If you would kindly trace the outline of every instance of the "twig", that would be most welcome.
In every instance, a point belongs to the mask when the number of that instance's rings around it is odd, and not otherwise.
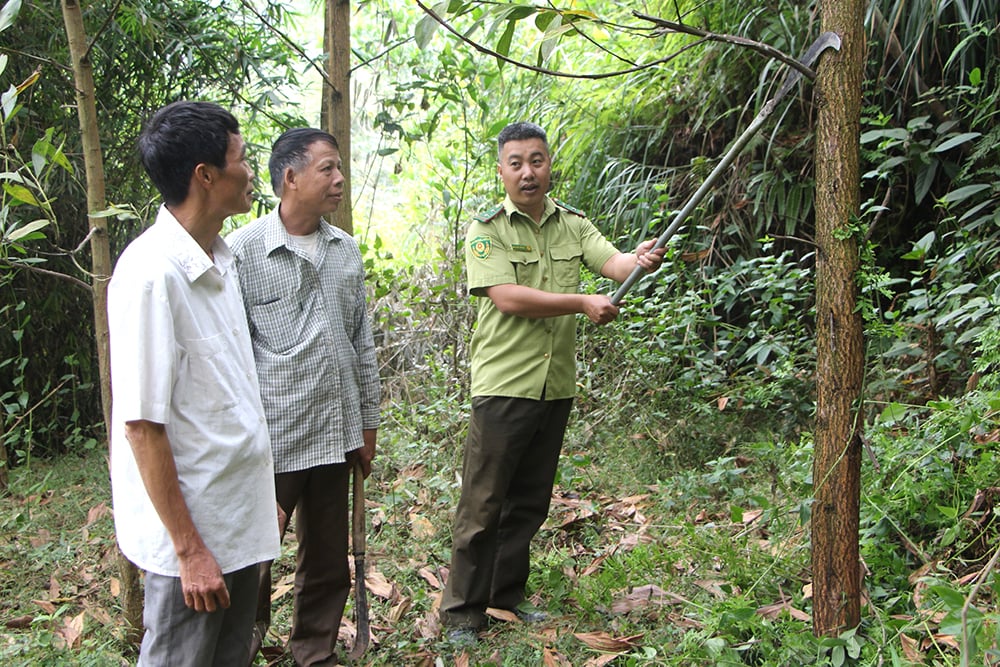
[[[1000,546],[998,546],[985,568],[977,575],[975,584],[966,598],[963,605],[961,613],[961,654],[960,663],[961,667],[968,667],[968,663],[969,653],[968,648],[969,644],[968,631],[968,611],[974,599],[983,583],[994,568],[1000,556]]]
[[[564,78],[571,78],[595,80],[614,77],[642,71],[670,61],[695,44],[687,45],[676,52],[668,56],[643,65],[639,65],[628,69],[605,73],[591,74],[582,74],[558,71],[531,65],[518,61],[486,47],[472,40],[461,33],[419,0],[415,0],[419,7],[452,34],[479,52],[493,57],[517,67],[538,73]]]
[[[12,263],[6,260],[0,262],[0,267],[14,269],[24,269],[54,277],[68,281],[86,290],[88,294],[92,293],[92,286],[73,276],[62,273],[41,268],[30,264]]]
[[[771,58],[775,59],[797,70],[810,79],[816,79],[816,72],[793,57],[788,55],[768,44],[733,35],[715,33],[680,23],[644,14],[633,10],[633,15],[640,19],[654,23],[660,28],[656,33],[673,32],[687,34],[699,37],[703,40],[729,43],[749,48]]]

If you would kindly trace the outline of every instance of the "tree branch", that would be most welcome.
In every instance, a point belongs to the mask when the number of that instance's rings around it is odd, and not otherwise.
[[[639,65],[628,69],[611,72],[594,74],[582,74],[557,71],[531,65],[518,61],[486,47],[474,41],[462,34],[441,17],[419,0],[415,0],[417,5],[427,14],[460,40],[480,52],[517,67],[538,73],[564,78],[586,79],[595,80],[614,77],[633,73],[654,67],[669,61],[675,58],[685,51],[701,41],[683,47],[678,51],[668,56],[643,65]]]
[[[29,264],[13,263],[8,260],[0,260],[0,267],[12,269],[24,269],[68,281],[74,284],[88,292],[88,294],[92,293],[92,286],[73,276],[58,272],[45,269]]]
[[[653,34],[663,34],[669,32],[674,32],[696,36],[706,41],[713,41],[729,43],[749,48],[770,58],[775,59],[797,70],[810,79],[816,79],[816,72],[796,59],[765,43],[737,36],[710,32],[680,23],[644,14],[633,10],[633,15],[640,19],[651,22],[659,27]]]

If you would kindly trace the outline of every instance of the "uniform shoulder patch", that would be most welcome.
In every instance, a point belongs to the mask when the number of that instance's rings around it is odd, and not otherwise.
[[[492,239],[488,236],[484,236],[477,236],[469,241],[470,250],[473,256],[477,259],[484,260],[490,257],[492,250]]]
[[[503,205],[499,204],[482,212],[474,217],[477,221],[484,223],[488,222],[497,216],[497,215],[504,210]]]
[[[554,203],[561,208],[569,212],[581,217],[587,217],[585,212],[557,199],[553,199]]]

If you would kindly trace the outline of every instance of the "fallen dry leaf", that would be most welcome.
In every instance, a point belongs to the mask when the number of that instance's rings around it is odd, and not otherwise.
[[[604,654],[606,655],[597,656],[589,659],[584,663],[583,667],[605,667],[618,659],[618,654]]]
[[[727,582],[716,580],[697,580],[693,583],[711,594],[718,599],[723,600],[728,598],[733,595],[740,595],[740,590],[738,586],[728,584]],[[724,587],[730,587],[729,591],[724,590]]]
[[[63,626],[56,630],[56,634],[64,641],[66,647],[72,649],[77,647],[84,628],[84,622],[85,612],[81,612],[76,616],[71,618],[65,619]]]
[[[521,623],[520,619],[512,611],[489,607],[486,611],[486,615],[498,620],[513,623]]]
[[[389,620],[394,623],[398,623],[409,609],[411,605],[410,599],[406,597],[402,597],[400,601],[390,609],[388,616]]]
[[[439,618],[436,611],[432,611],[427,613],[416,621],[415,625],[418,634],[421,638],[430,640],[436,638],[440,635],[441,630]]]
[[[51,602],[47,600],[32,600],[32,602],[40,607],[44,611],[49,614],[54,614],[56,610],[55,605]]]
[[[557,651],[549,647],[543,647],[543,663],[544,667],[572,667],[572,666],[568,659]]]
[[[427,540],[435,535],[436,530],[432,522],[422,515],[416,512],[412,512],[409,516],[410,526],[414,537],[419,540]]]
[[[782,611],[787,611],[791,618],[802,621],[811,621],[811,615],[794,607],[787,601],[780,601],[772,604],[759,607],[756,611],[758,615],[771,620],[776,620],[780,615]]]
[[[687,601],[674,594],[666,592],[661,588],[652,584],[647,584],[633,589],[625,595],[614,600],[611,607],[612,614],[624,614],[636,609],[647,607],[683,603]]]
[[[589,633],[573,633],[575,637],[590,648],[607,653],[620,653],[628,651],[636,647],[636,640],[641,639],[643,635],[638,635],[616,638],[604,632],[593,632]]]
[[[388,581],[384,574],[378,571],[372,570],[365,577],[366,587],[370,593],[380,598],[388,600],[393,599],[397,594],[394,584]]]
[[[8,619],[4,622],[6,627],[12,629],[22,629],[30,627],[33,617],[29,615],[24,615]]]
[[[435,589],[439,590],[443,589],[443,585],[435,573],[428,567],[423,567],[418,571],[418,575],[430,584]]]
[[[919,649],[919,641],[904,634],[899,634],[904,657],[910,662],[918,664],[924,664],[925,658],[924,653]]]
[[[88,527],[98,520],[110,514],[110,511],[105,501],[89,509],[85,527]]]

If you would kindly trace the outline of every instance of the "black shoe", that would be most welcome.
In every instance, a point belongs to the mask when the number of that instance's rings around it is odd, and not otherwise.
[[[536,624],[545,622],[550,618],[548,613],[536,607],[528,601],[523,601],[510,611],[521,621],[528,624]]]
[[[470,648],[474,646],[478,643],[478,635],[476,629],[468,626],[452,627],[445,631],[445,641],[454,648],[461,649]]]

